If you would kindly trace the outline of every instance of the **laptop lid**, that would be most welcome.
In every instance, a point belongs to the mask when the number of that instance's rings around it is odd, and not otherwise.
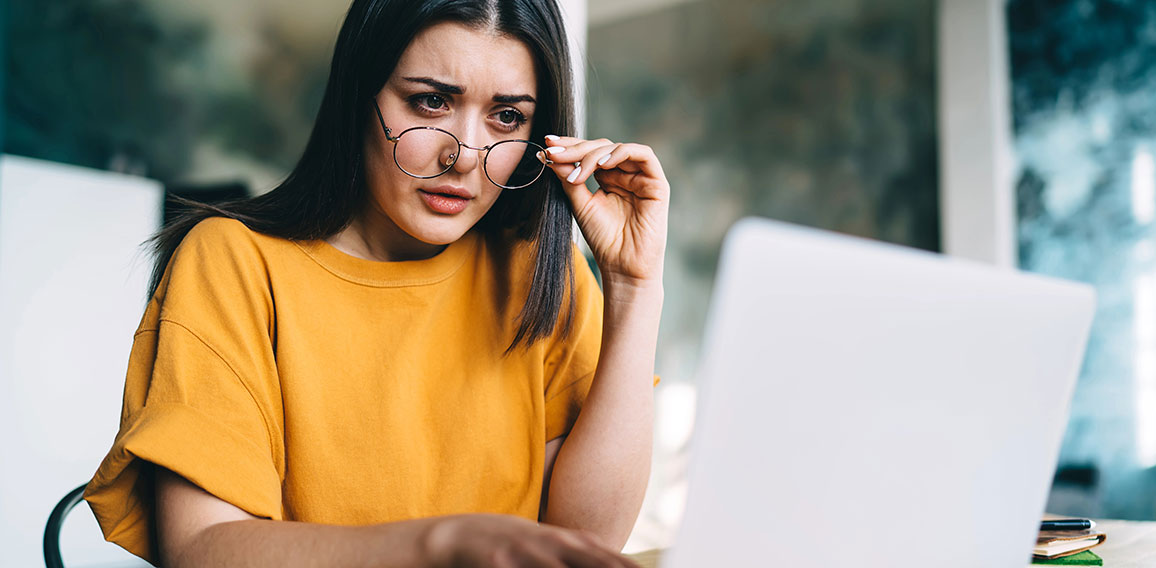
[[[701,396],[691,455],[685,518],[664,566],[676,568],[711,566],[1026,567],[1046,498],[1094,310],[1094,294],[1088,286],[952,259],[930,253],[763,220],[747,219],[736,224],[725,241],[708,320],[699,380]]]

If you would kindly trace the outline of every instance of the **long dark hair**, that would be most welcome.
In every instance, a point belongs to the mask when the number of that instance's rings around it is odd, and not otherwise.
[[[148,292],[153,296],[176,248],[194,225],[209,217],[221,216],[239,220],[254,231],[291,240],[310,240],[328,238],[345,228],[368,200],[362,153],[365,128],[377,125],[370,119],[373,98],[382,89],[408,45],[421,30],[437,22],[456,22],[494,31],[522,41],[534,56],[538,85],[537,107],[531,137],[538,140],[548,133],[571,135],[574,129],[571,69],[562,17],[554,0],[354,0],[340,30],[322,103],[304,153],[288,177],[272,191],[256,197],[214,205],[185,202],[190,208],[150,239],[157,258]],[[571,255],[572,211],[558,179],[548,171],[532,187],[504,192],[477,227],[490,238],[504,233],[536,244],[536,265],[511,349],[520,344],[527,346],[553,333],[567,289],[573,289],[574,276]],[[575,301],[571,292],[564,331],[568,331]]]

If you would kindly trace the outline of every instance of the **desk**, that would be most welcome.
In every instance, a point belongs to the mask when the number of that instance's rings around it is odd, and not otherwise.
[[[1141,522],[1110,520],[1098,521],[1096,527],[1108,535],[1104,543],[1092,550],[1103,558],[1105,568],[1147,568],[1156,567],[1156,522]],[[659,561],[662,551],[652,550],[630,555],[628,555],[644,568],[657,568]]]
[[[1103,558],[1105,567],[1124,568],[1136,568],[1156,566],[1156,522],[1146,522],[1097,520],[1097,528],[1108,535],[1105,542],[1092,550]]]

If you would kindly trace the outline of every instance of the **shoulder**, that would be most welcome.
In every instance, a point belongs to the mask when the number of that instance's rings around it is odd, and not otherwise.
[[[199,222],[189,231],[180,244],[178,251],[185,249],[193,249],[199,251],[233,251],[242,250],[256,246],[261,237],[269,238],[250,229],[239,220],[222,217],[210,217]]]
[[[290,241],[257,233],[235,219],[212,217],[200,221],[185,236],[175,250],[167,268],[166,275],[158,289],[158,294],[168,297],[179,291],[182,296],[229,297],[240,297],[236,290],[263,291],[267,289],[269,261],[278,248],[294,246]],[[202,292],[213,289],[221,292],[217,294],[206,295]]]
[[[242,222],[235,219],[220,217],[212,217],[200,221],[188,232],[174,251],[173,263],[192,262],[200,266],[200,270],[217,267],[235,270],[243,266],[259,266],[267,264],[271,258],[282,257],[288,252],[295,251],[297,247],[290,240],[261,233],[251,229]]]

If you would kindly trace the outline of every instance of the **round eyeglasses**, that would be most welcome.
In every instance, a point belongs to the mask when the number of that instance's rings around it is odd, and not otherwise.
[[[431,179],[446,173],[455,165],[460,155],[460,148],[485,152],[483,160],[483,170],[488,179],[498,187],[511,190],[522,189],[531,185],[540,178],[550,160],[540,161],[537,156],[540,151],[545,156],[544,147],[528,140],[504,140],[482,147],[474,147],[463,143],[450,132],[436,127],[418,126],[406,129],[394,137],[386,125],[379,107],[374,100],[374,106],[386,139],[394,144],[393,157],[396,165],[406,174],[419,179]]]

